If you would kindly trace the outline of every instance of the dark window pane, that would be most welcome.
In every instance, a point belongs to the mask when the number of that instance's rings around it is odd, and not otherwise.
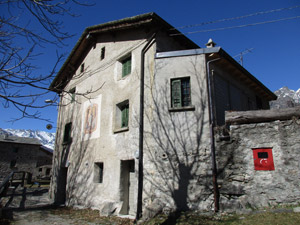
[[[268,152],[258,152],[258,158],[268,158]]]

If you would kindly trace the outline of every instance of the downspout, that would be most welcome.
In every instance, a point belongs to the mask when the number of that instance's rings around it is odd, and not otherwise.
[[[156,41],[155,39],[156,35],[156,33],[154,33],[147,41],[147,43],[143,48],[141,51],[141,56],[140,75],[141,73],[140,82],[140,108],[139,129],[139,153],[138,157],[139,161],[138,166],[138,188],[137,205],[137,209],[136,220],[140,219],[142,216],[142,203],[143,183],[143,143],[144,123],[144,75],[145,71],[144,67],[145,63],[145,54],[149,49]]]
[[[212,92],[212,79],[210,71],[210,63],[214,62],[221,59],[222,58],[216,58],[218,59],[213,59],[208,61],[207,64],[207,76],[208,84],[209,110],[210,130],[210,136],[211,152],[212,168],[213,180],[214,200],[214,211],[217,212],[219,211],[219,192],[217,180],[217,168],[216,164],[215,147],[215,140],[214,136],[215,118],[213,103]]]

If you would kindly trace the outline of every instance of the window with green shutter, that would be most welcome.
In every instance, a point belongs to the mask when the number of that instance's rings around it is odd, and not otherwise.
[[[124,77],[129,74],[131,73],[131,56],[128,57],[124,60],[122,62],[122,77]]]
[[[127,99],[123,101],[117,104],[116,103],[115,121],[114,128],[113,132],[115,133],[124,132],[129,130],[129,100]]]
[[[191,102],[190,83],[190,78],[188,77],[184,78],[172,79],[171,82],[171,107],[174,108],[184,107],[191,106]]]
[[[127,127],[128,127],[129,110],[129,104],[127,104],[123,106],[121,110],[121,126],[122,128]]]

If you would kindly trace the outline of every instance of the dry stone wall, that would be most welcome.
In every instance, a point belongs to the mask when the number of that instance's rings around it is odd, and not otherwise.
[[[217,138],[216,146],[217,150],[218,178],[220,194],[220,206],[221,210],[230,211],[235,211],[241,209],[249,209],[282,204],[296,204],[300,202],[300,132],[300,120],[292,117],[290,120],[282,121],[277,120],[272,122],[235,125],[230,126],[230,135],[227,139],[221,138]],[[253,150],[258,148],[267,148],[271,149],[274,163],[274,170],[256,170],[254,164]]]

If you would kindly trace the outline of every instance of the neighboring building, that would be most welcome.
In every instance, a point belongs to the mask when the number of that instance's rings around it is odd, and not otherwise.
[[[77,205],[98,208],[102,214],[121,214],[138,216],[150,216],[160,211],[193,209],[210,210],[214,202],[212,189],[210,124],[224,125],[224,110],[268,109],[270,100],[275,100],[276,96],[233,59],[222,49],[210,41],[206,49],[202,49],[154,13],[150,13],[86,28],[82,35],[49,88],[60,94],[60,104],[57,125],[57,132],[54,156],[53,176],[50,194],[56,203],[65,203],[71,206]]]
[[[41,145],[38,139],[34,138],[20,137],[15,136],[1,135],[0,138],[0,152],[1,156],[0,163],[0,180],[4,179],[11,171],[23,171],[27,172],[31,174],[33,178],[37,177],[39,173],[39,167],[52,164],[53,151]]]

